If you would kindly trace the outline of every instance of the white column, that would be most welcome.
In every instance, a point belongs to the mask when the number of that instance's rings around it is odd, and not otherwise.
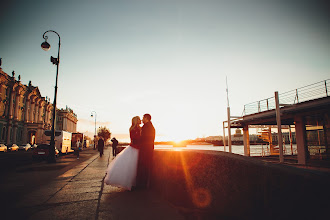
[[[16,93],[15,102],[14,117],[15,120],[18,120],[19,116],[18,118],[19,114],[19,108],[20,104],[19,106],[20,98],[20,94],[18,93]]]
[[[282,163],[284,162],[283,147],[283,142],[281,126],[281,118],[280,111],[279,100],[278,91],[275,91],[275,96],[276,112],[276,116],[278,132],[278,137],[279,155],[280,163]]]
[[[14,111],[13,106],[14,96],[15,92],[13,90],[10,97],[10,100],[9,105],[10,103],[9,110],[9,118],[12,119],[13,117],[13,109]]]
[[[43,122],[42,118],[43,114],[43,105],[42,104],[44,103],[40,103],[39,108],[39,117],[38,122],[41,123]]]
[[[37,123],[39,122],[38,117],[39,119],[39,100],[36,100],[35,105],[35,109],[34,122]]]
[[[33,123],[34,121],[34,115],[35,101],[34,103],[33,99],[31,99],[30,108],[30,122]]]
[[[29,118],[30,104],[30,99],[28,99],[26,100],[26,104],[25,109],[26,107],[25,112],[25,122],[29,122],[30,119]]]

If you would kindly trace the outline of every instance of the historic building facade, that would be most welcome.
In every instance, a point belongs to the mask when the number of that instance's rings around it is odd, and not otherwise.
[[[73,111],[73,110],[67,107],[64,109],[59,109],[57,110],[56,123],[56,129],[59,130],[67,131],[72,133],[76,133],[77,128],[77,116]]]
[[[31,80],[27,86],[20,82],[20,75],[16,79],[14,70],[11,77],[2,70],[0,62],[0,143],[10,146],[11,144],[15,144],[19,145],[29,143],[46,143],[47,139],[43,131],[51,129],[52,115],[53,106],[47,98],[42,97],[38,88],[32,85]],[[60,130],[64,130],[72,132],[76,132],[77,116],[72,110],[62,110],[57,110],[57,121],[55,129]]]

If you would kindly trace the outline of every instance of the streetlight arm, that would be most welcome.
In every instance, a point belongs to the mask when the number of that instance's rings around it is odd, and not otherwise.
[[[52,32],[58,35],[59,39],[59,43],[60,41],[60,36],[57,32],[52,30],[50,30],[46,31],[43,35],[43,37],[46,41],[48,38],[49,37],[45,35],[47,34],[45,33]]]
[[[49,30],[47,31],[43,34],[43,38],[44,38],[46,42],[48,38],[48,36],[46,35],[48,32],[52,32],[54,33],[58,36],[59,40],[58,46],[59,44],[58,50],[57,65],[56,63],[57,67],[60,61],[60,47],[61,43],[60,36],[57,32],[52,30]]]

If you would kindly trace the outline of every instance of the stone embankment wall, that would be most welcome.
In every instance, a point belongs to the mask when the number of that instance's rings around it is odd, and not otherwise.
[[[278,164],[271,164],[252,158],[223,152],[186,150],[182,151],[160,150],[154,150],[154,163],[151,178],[151,188],[156,191],[185,214],[191,214],[191,219],[307,219],[320,219],[329,216],[330,192],[329,194],[330,182],[328,173],[306,170]]]

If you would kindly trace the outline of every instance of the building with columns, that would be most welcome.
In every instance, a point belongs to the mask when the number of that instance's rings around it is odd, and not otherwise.
[[[72,133],[76,133],[77,120],[77,116],[73,111],[73,110],[67,107],[64,109],[59,109],[57,110],[56,123],[56,129],[59,130],[67,131]]]
[[[46,143],[47,141],[44,131],[51,129],[52,115],[53,106],[48,99],[42,96],[38,88],[32,85],[31,80],[27,86],[20,82],[20,76],[16,78],[14,70],[11,77],[2,70],[0,61],[0,143],[10,146],[11,144],[15,144],[19,145],[29,143]],[[77,116],[72,110],[69,111],[57,110],[57,121],[61,120],[64,124],[56,123],[55,128],[57,130],[65,130],[71,132],[76,132]]]

